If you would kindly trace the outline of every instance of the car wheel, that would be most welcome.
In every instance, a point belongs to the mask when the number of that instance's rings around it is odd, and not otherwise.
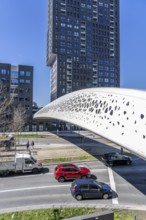
[[[83,175],[82,177],[81,175],[81,179],[87,179],[87,176]]]
[[[3,172],[2,175],[4,177],[10,176],[9,175],[9,171],[7,170]]]
[[[58,178],[58,182],[64,182],[65,180],[66,179],[62,176]]]
[[[103,199],[108,199],[109,197],[110,196],[106,193],[104,194],[103,195]]]
[[[36,174],[40,171],[36,168],[34,168],[32,171],[33,174]]]
[[[80,194],[79,194],[75,196],[76,200],[81,201],[83,198],[84,197]]]

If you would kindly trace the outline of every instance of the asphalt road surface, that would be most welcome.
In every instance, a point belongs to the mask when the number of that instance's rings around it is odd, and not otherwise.
[[[70,190],[70,186],[71,182],[58,183],[53,177],[53,173],[55,165],[48,166],[49,170],[48,172],[43,173],[35,175],[29,174],[22,174],[10,176],[11,177],[0,178],[0,212],[5,212],[13,209],[22,209],[34,207],[38,207],[42,205],[51,206],[55,205],[68,206],[68,205],[73,206],[84,205],[98,207],[113,207],[128,207],[132,206],[138,208],[136,209],[141,209],[142,207],[146,207],[146,162],[134,156],[133,160],[133,164],[129,166],[119,166],[110,168],[100,161],[96,160],[97,161],[83,162],[77,163],[78,166],[82,165],[86,166],[90,169],[92,174],[98,178],[98,181],[108,183],[114,191],[113,198],[108,200],[98,199],[88,200],[84,200],[80,202],[75,200],[71,195]]]

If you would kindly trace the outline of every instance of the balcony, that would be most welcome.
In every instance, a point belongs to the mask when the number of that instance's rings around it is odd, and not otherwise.
[[[97,75],[93,75],[93,79],[96,80],[98,78]]]
[[[81,36],[81,40],[84,40],[85,42],[86,38],[85,36]]]
[[[72,63],[72,60],[68,59],[67,58],[67,63]]]
[[[67,65],[67,69],[72,69],[72,65]]]
[[[71,77],[67,77],[66,80],[67,82],[71,82],[72,80],[72,78]]]
[[[98,17],[93,15],[93,19],[97,20],[98,18]]]
[[[84,34],[85,36],[86,32],[85,30],[81,30],[81,34]]]
[[[67,4],[65,2],[61,2],[61,5],[64,6]]]
[[[97,71],[97,68],[93,67],[93,71]]]
[[[67,71],[66,75],[67,73],[67,76],[71,76],[72,74],[72,72],[71,71]]]
[[[85,48],[86,44],[85,42],[80,44],[82,45],[80,46],[84,46]]]

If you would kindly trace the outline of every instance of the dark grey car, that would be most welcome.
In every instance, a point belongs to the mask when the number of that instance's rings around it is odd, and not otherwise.
[[[112,197],[112,190],[109,185],[106,184],[101,182],[98,182],[92,179],[76,179],[72,184],[70,189],[71,191],[72,196],[76,198],[76,199],[80,201],[80,200],[85,199],[96,199],[100,198],[107,199]]]

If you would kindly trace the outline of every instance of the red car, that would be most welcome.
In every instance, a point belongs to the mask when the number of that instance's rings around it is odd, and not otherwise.
[[[63,163],[65,164],[61,164],[57,165],[54,171],[54,178],[58,180],[58,182],[64,182],[64,181],[69,179],[86,178],[90,178],[91,176],[90,170],[88,168],[84,167],[79,167],[73,164],[67,163]]]

